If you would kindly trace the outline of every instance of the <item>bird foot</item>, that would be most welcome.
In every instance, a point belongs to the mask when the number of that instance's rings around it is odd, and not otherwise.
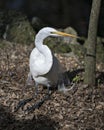
[[[14,111],[15,112],[16,112],[20,109],[18,108],[22,108],[23,111],[23,108],[25,105],[26,104],[34,99],[33,97],[31,98],[20,101]]]
[[[50,95],[49,93],[47,96],[46,96],[38,102],[32,106],[27,108],[28,109],[24,110],[26,112],[30,112],[36,110],[34,109],[39,109],[44,102],[49,99]],[[24,106],[29,102],[33,100],[34,98],[33,97],[31,98],[20,101],[14,111],[15,112],[17,112],[21,107],[22,109],[23,110]]]
[[[25,112],[29,112],[27,113],[34,111],[35,109],[39,109],[45,101],[49,99],[49,95],[46,96],[41,100],[32,106],[27,108],[25,111]]]

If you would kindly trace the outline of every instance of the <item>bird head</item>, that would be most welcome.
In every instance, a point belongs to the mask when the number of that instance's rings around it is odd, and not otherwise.
[[[49,27],[45,27],[41,29],[38,33],[40,35],[42,35],[40,36],[44,38],[44,39],[49,36],[55,37],[64,36],[62,37],[67,37],[78,38],[76,35],[70,34],[63,32],[61,32],[53,28]]]

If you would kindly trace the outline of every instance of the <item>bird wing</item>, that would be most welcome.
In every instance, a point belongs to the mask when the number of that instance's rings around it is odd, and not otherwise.
[[[58,59],[53,55],[53,64],[50,70],[47,74],[44,75],[44,77],[48,78],[49,82],[50,80],[51,85],[56,85],[60,79],[61,80],[62,80],[62,76],[64,72],[64,70],[60,63]]]

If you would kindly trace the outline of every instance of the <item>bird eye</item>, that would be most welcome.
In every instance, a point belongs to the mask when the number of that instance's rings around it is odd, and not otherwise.
[[[52,34],[56,34],[56,32],[49,32]]]

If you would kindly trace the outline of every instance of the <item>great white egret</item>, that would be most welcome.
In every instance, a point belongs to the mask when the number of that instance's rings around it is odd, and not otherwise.
[[[51,51],[48,46],[43,44],[45,38],[49,37],[47,36],[57,37],[61,36],[68,37],[78,38],[77,36],[58,31],[56,29],[48,27],[45,27],[39,31],[35,38],[35,46],[36,46],[32,51],[30,55],[30,65],[29,63],[30,69],[30,73],[29,73],[27,82],[29,82],[33,79],[35,81],[36,91],[37,94],[37,87],[39,84],[47,86],[48,90],[48,96],[46,97],[37,104],[30,108],[27,109],[30,110],[34,109],[38,107],[48,98],[49,94],[49,88],[53,86],[58,85],[59,90],[67,91],[69,89],[66,89],[64,83],[64,79],[63,74],[64,72],[59,61],[54,55]],[[25,104],[29,101],[33,99],[33,98],[29,99],[28,99],[23,102],[22,103],[21,101],[17,107],[18,110],[20,106]]]

